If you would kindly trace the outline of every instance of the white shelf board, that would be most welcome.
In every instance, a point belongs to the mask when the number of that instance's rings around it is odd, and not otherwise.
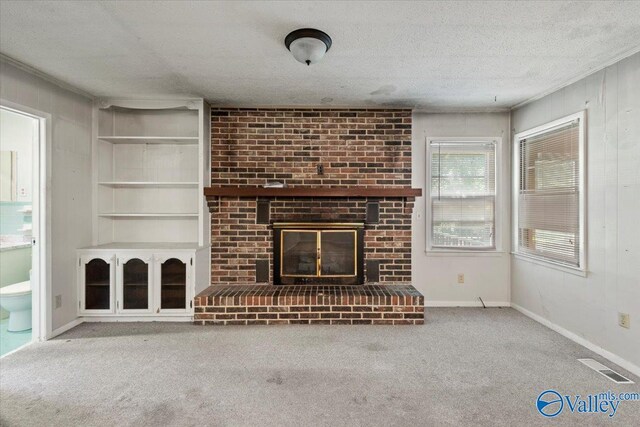
[[[102,213],[98,215],[99,217],[116,218],[190,218],[198,219],[198,213]]]
[[[109,243],[81,248],[79,248],[85,250],[89,249],[130,250],[139,250],[143,249],[158,250],[168,250],[201,249],[197,242],[114,242]]]
[[[154,137],[152,136],[98,136],[99,139],[105,141],[116,144],[178,144],[183,145],[195,144],[197,145],[199,141],[199,137],[162,137],[158,136]]]
[[[116,188],[179,188],[183,187],[196,188],[198,187],[198,182],[152,182],[130,181],[112,181],[108,182],[100,182],[97,184],[104,186]]]

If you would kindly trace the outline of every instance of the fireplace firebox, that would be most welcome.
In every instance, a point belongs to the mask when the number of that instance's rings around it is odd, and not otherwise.
[[[274,222],[273,226],[274,234],[274,285],[281,285],[328,284],[339,285],[355,285],[364,283],[364,263],[363,259],[364,231],[364,223],[342,222]]]

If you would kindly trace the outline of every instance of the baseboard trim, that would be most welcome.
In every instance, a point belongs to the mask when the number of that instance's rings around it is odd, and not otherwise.
[[[86,316],[82,318],[83,322],[90,323],[106,323],[129,322],[193,322],[193,315],[174,315],[170,316],[164,315],[166,316]]]
[[[538,322],[552,330],[599,355],[625,369],[640,378],[640,367],[603,348],[596,345],[582,337],[534,313],[516,304],[511,303],[512,308],[513,308],[526,316]]]
[[[77,318],[72,321],[52,331],[50,335],[47,339],[51,339],[77,326],[83,323],[85,320],[81,318]]]
[[[425,307],[434,307],[432,308],[441,307],[483,307],[483,304],[479,300],[473,301],[425,301]],[[494,301],[484,301],[484,305],[487,307],[509,307],[512,305],[508,302]]]

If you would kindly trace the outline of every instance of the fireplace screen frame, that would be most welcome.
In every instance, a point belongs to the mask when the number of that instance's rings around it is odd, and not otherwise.
[[[364,283],[364,222],[273,222],[272,226],[273,230],[273,246],[274,250],[273,257],[273,271],[274,285],[359,285]],[[284,248],[283,241],[287,232],[308,233],[316,233],[316,275],[284,273],[282,264]],[[322,233],[330,233],[333,232],[351,232],[354,236],[354,274],[322,274]]]

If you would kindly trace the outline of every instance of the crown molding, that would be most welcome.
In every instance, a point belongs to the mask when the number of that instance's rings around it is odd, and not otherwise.
[[[70,84],[49,75],[33,67],[23,63],[0,52],[0,62],[8,64],[28,73],[40,78],[61,88],[72,92],[92,100],[96,100],[95,96]]]
[[[600,71],[640,52],[640,46],[636,46],[615,56],[598,67],[588,70],[573,77],[557,85],[511,107],[512,111],[520,108],[566,87],[572,84]]]

